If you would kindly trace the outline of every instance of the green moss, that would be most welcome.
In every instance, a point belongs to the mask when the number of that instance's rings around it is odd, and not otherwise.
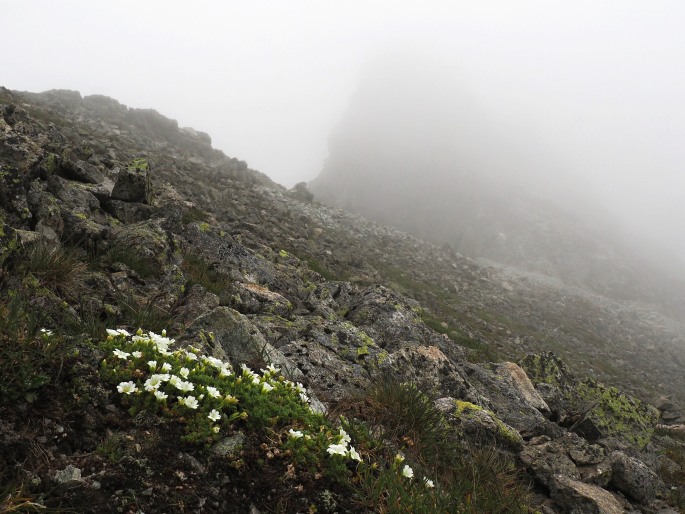
[[[485,412],[492,420],[496,426],[499,439],[514,446],[520,446],[521,442],[521,436],[513,429],[500,420],[495,413],[470,402],[459,400],[455,400],[456,408],[454,412],[455,416],[469,418],[473,416],[475,412]]]
[[[288,252],[286,250],[282,249],[279,252],[279,256],[282,258],[288,258],[289,256]]]
[[[148,162],[145,158],[135,158],[127,166],[128,171],[147,171],[151,168]]]
[[[201,222],[198,227],[201,232],[207,232],[210,230],[210,226],[209,223],[205,222]]]
[[[622,439],[634,444],[644,447],[650,440],[659,417],[658,411],[653,407],[642,402],[638,399],[622,393],[615,387],[608,387],[592,379],[586,379],[578,384],[576,389],[578,401],[585,405],[593,406],[586,416],[603,431],[605,435]]]

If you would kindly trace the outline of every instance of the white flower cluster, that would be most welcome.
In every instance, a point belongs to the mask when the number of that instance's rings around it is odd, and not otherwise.
[[[131,359],[147,359],[135,365],[146,366],[150,374],[143,382],[123,381],[118,384],[117,389],[121,394],[131,395],[145,392],[153,394],[160,403],[165,404],[170,394],[177,390],[176,404],[192,410],[200,408],[205,399],[205,409],[212,409],[206,417],[215,423],[222,419],[221,411],[212,407],[223,405],[236,405],[240,400],[229,393],[224,396],[218,388],[210,385],[202,385],[193,380],[193,375],[210,370],[222,380],[233,376],[236,384],[249,383],[258,388],[261,394],[268,394],[278,387],[290,389],[296,392],[302,402],[308,405],[310,400],[302,383],[295,384],[279,375],[280,369],[271,364],[259,375],[242,363],[240,374],[235,375],[231,365],[217,358],[202,354],[200,349],[190,346],[186,349],[169,350],[175,340],[167,337],[164,330],[161,335],[152,332],[144,333],[140,329],[134,336],[123,329],[107,329],[108,340],[122,341],[122,348],[113,349],[112,355],[123,365]],[[212,428],[216,434],[219,430],[219,426]],[[133,346],[128,352],[124,345]]]
[[[338,438],[338,442],[330,444],[326,451],[331,455],[338,455],[358,461],[362,461],[361,457],[354,447],[348,445],[351,441],[350,437],[343,428],[340,428]]]

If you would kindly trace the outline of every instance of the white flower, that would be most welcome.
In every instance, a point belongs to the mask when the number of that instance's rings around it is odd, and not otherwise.
[[[162,367],[161,369],[166,372],[171,371],[172,367],[170,363],[166,362],[162,365]]]
[[[402,470],[402,476],[406,477],[407,478],[413,478],[414,474],[414,473],[411,467],[407,465],[405,465]]]
[[[361,457],[354,447],[350,447],[349,452],[349,457],[354,460],[360,461],[362,460]]]
[[[135,358],[141,358],[142,356],[142,352],[138,351],[135,351],[130,354]]]
[[[157,390],[155,390],[154,394],[158,401],[159,400],[163,400],[168,398],[168,395],[165,393],[161,391]]]
[[[297,391],[301,393],[305,393],[306,395],[306,389],[301,382],[297,382],[296,387]]]
[[[351,439],[350,437],[342,427],[339,430],[339,434],[341,438],[341,443],[346,445],[350,443]]]
[[[161,336],[153,332],[149,332],[148,336],[155,346],[160,353],[164,354],[168,354],[168,346],[174,342],[174,340],[168,338],[163,335]]]
[[[269,392],[275,388],[266,382],[262,384],[262,392],[265,393]]]
[[[131,335],[129,332],[124,329],[117,329],[116,331],[117,333],[126,337],[130,337]]]
[[[206,386],[207,393],[210,397],[215,398],[216,398],[220,397],[220,393],[218,389],[214,387],[210,386]]]
[[[156,371],[157,361],[153,360],[151,360],[147,362],[147,363],[150,368],[151,371]]]
[[[225,378],[231,376],[233,372],[232,371],[230,367],[226,366],[221,366],[220,371],[219,377],[221,378]]]
[[[404,456],[398,453],[397,455],[396,453],[395,460],[394,458],[396,464],[401,464],[404,460],[405,459]]]
[[[149,392],[156,391],[160,386],[162,382],[159,377],[161,376],[159,375],[153,375],[145,381],[144,386],[145,390]]]
[[[252,379],[253,386],[254,385],[259,385],[260,381],[260,378],[258,376],[254,376]]]
[[[345,445],[341,444],[330,444],[328,448],[327,447],[327,452],[331,455],[337,455],[346,456],[348,452],[347,448]]]
[[[221,419],[221,414],[215,409],[213,409],[209,414],[207,417],[212,421],[217,421]]]
[[[160,381],[161,382],[166,382],[170,381],[171,377],[171,375],[167,374],[154,374],[149,378],[152,378]]]
[[[199,407],[199,403],[197,400],[194,396],[182,397],[178,396],[180,397],[177,397],[179,405],[184,405],[189,408],[193,409],[197,409],[198,405]]]
[[[226,404],[236,404],[240,401],[237,398],[229,394],[227,394],[224,400]]]
[[[181,391],[186,392],[193,391],[194,389],[194,384],[190,382],[186,381],[179,381],[179,383],[174,386]]]
[[[118,392],[122,393],[123,394],[129,394],[129,395],[139,390],[137,389],[136,385],[131,381],[127,381],[129,382],[121,382],[117,387]]]
[[[40,332],[47,337],[49,337],[53,335],[53,332],[50,330],[48,329],[42,328],[41,327]]]
[[[306,393],[300,392],[299,395],[300,398],[303,403],[309,403],[310,399]]]
[[[434,488],[435,486],[433,481],[427,478],[424,478],[424,483],[426,488]]]
[[[175,375],[171,375],[169,381],[170,385],[174,386],[174,387],[178,388],[179,384],[180,384],[183,382],[179,377]]]
[[[115,349],[113,352],[113,355],[121,359],[125,359],[124,360],[128,358],[130,354],[119,349]]]
[[[219,433],[220,429],[220,427],[218,426],[214,426],[212,429],[213,432],[215,433]]]
[[[186,352],[186,358],[191,361],[195,361],[199,359],[198,358],[196,354],[191,352]]]
[[[203,362],[212,366],[217,369],[220,369],[227,366],[224,362],[217,358],[210,356],[203,355],[202,358]]]
[[[297,430],[289,429],[289,437],[296,439],[303,437],[303,433],[301,431]]]
[[[183,378],[187,378],[189,374],[189,369],[185,367],[182,367],[179,372],[179,373]]]
[[[106,332],[108,336],[110,336],[115,337],[119,335],[118,331],[116,330],[110,329],[106,329]]]

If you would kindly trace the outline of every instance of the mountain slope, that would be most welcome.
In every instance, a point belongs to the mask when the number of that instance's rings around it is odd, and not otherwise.
[[[659,403],[664,421],[678,422],[678,397],[685,388],[679,362],[683,360],[682,326],[650,310],[611,300],[541,278],[478,265],[475,261],[354,215],[307,202],[302,190],[286,191],[243,163],[211,148],[210,138],[149,110],[128,109],[114,100],[62,91],[30,94],[0,90],[0,217],[2,223],[0,261],[0,363],[7,386],[0,396],[0,484],[8,493],[1,502],[39,501],[68,511],[197,512],[406,511],[411,504],[419,511],[525,512],[528,506],[570,512],[579,504],[654,511],[676,501],[667,488],[682,486],[674,428],[661,427],[655,435],[658,411],[647,404],[666,392],[674,396]],[[162,408],[142,391],[163,359],[175,362],[173,372],[191,382],[198,373],[199,409],[178,404],[175,389]],[[106,330],[120,327],[130,332],[167,330],[182,350],[170,356],[156,350],[154,364],[132,354],[143,342]],[[224,405],[213,404],[222,420],[218,432],[203,432],[210,410],[195,418],[215,392],[206,385],[235,388]],[[216,361],[230,362],[240,383],[207,378],[206,367]],[[341,449],[340,423],[348,430],[362,462]],[[316,441],[307,453],[297,450],[298,430]],[[289,381],[306,386],[305,397],[288,395]],[[550,354],[525,358],[526,353],[556,351],[567,364]],[[668,462],[654,453],[662,447],[671,450]],[[259,402],[274,391],[285,401]],[[435,491],[422,485],[421,476],[435,481]],[[670,475],[653,473],[668,463]],[[604,471],[598,476],[588,472],[593,464]],[[261,373],[240,371],[244,363]]]

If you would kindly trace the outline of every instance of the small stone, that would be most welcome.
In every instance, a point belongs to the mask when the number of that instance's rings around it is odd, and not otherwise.
[[[81,470],[77,468],[70,464],[64,469],[56,472],[54,476],[54,480],[64,487],[72,487],[80,485],[83,481],[81,474]]]

